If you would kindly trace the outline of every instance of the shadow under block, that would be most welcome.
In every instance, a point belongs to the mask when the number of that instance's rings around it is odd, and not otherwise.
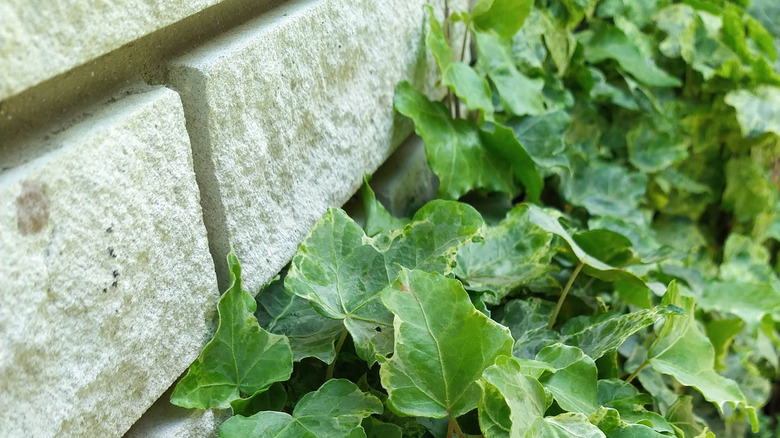
[[[46,142],[55,144],[48,153],[0,174],[0,397],[0,437],[98,437],[121,436],[195,359],[215,328],[218,293],[192,165],[191,150],[179,96],[169,89],[144,87],[96,108],[79,123],[41,136],[20,147],[35,148]]]

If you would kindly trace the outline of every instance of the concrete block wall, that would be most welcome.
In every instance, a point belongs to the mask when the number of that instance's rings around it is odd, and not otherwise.
[[[246,288],[255,293],[289,261],[300,241],[328,206],[344,204],[359,187],[364,173],[373,173],[408,135],[412,127],[391,110],[395,84],[407,79],[434,98],[440,97],[433,60],[423,47],[423,0],[303,0],[280,2],[241,0],[140,0],[37,2],[11,0],[0,4],[0,197],[0,437],[139,436],[213,436],[225,413],[189,411],[170,406],[165,393],[195,358],[216,327],[216,300],[228,281],[224,257],[232,247],[243,263]],[[450,9],[464,9],[466,2],[450,1]],[[444,0],[433,2],[441,17]]]

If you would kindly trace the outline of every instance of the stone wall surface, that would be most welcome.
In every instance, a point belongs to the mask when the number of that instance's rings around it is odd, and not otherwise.
[[[216,302],[228,279],[225,257],[232,247],[242,262],[245,288],[254,294],[290,260],[300,242],[327,207],[345,203],[361,185],[364,173],[373,173],[412,131],[410,122],[392,111],[395,84],[406,79],[434,99],[443,97],[434,60],[423,44],[424,0],[99,0],[50,2],[10,0],[0,2],[0,408],[0,437],[185,437],[214,436],[227,412],[189,411],[171,406],[165,393],[199,353],[216,328]],[[435,189],[419,143],[406,151],[414,163],[395,162],[389,175],[377,175],[377,194],[398,214],[424,201]],[[421,175],[428,179],[424,186],[412,188],[411,200],[393,195]],[[465,9],[468,0],[449,0],[451,10]],[[430,0],[441,19],[445,0]]]
[[[59,144],[53,152],[0,175],[0,407],[0,437],[120,436],[162,394],[196,357],[213,325],[218,292],[199,206],[199,196],[191,163],[191,153],[179,97],[167,88],[137,90],[96,110],[87,120],[40,141]]]
[[[3,72],[0,82],[0,100],[6,98],[93,59],[147,34],[157,30],[217,3],[222,0],[189,0],[185,1],[151,0],[66,0],[49,1],[5,0],[0,3],[0,64]]]
[[[170,74],[170,85],[181,93],[193,145],[195,164],[204,200],[203,207],[221,288],[228,286],[226,255],[232,247],[242,262],[247,290],[256,292],[289,261],[299,243],[328,206],[343,204],[360,185],[364,173],[373,172],[411,130],[409,125],[399,126],[399,118],[393,114],[392,100],[396,83],[406,79],[433,95],[436,72],[422,42],[423,0],[325,0],[292,2],[175,61]]]

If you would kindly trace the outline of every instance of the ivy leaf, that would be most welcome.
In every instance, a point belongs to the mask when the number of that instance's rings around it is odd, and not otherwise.
[[[541,171],[546,177],[555,167],[568,168],[568,161],[563,153],[566,148],[565,137],[571,123],[571,118],[566,111],[556,111],[541,115],[519,119],[513,119],[508,122],[516,137],[539,167]]]
[[[610,379],[606,380],[599,380],[598,384],[599,398],[599,403],[603,406],[616,409],[619,413],[622,422],[629,423],[621,427],[624,429],[631,424],[638,424],[650,427],[652,431],[658,432],[659,438],[665,434],[674,434],[674,428],[659,414],[646,410],[643,405],[653,404],[653,399],[647,394],[641,393],[631,384],[618,379]],[[646,436],[656,436],[645,430],[631,428]],[[609,432],[608,437],[617,435]],[[626,436],[624,432],[616,436]]]
[[[329,209],[311,231],[293,259],[285,283],[287,290],[311,303],[319,313],[328,318],[342,322],[353,338],[358,355],[370,365],[375,362],[377,354],[386,355],[392,351],[392,314],[381,304],[380,293],[397,274],[401,266],[450,273],[458,248],[478,234],[482,226],[482,220],[478,212],[466,204],[437,200],[422,207],[406,227],[378,235],[375,240],[368,238],[360,227],[340,209]],[[325,348],[330,355],[332,338],[326,338],[320,348]]]
[[[341,334],[344,326],[340,321],[324,317],[314,309],[308,300],[299,297],[287,291],[284,287],[283,278],[272,282],[258,294],[257,299],[259,309],[256,315],[261,326],[272,333],[286,336],[289,340],[294,360],[299,361],[307,357],[314,357],[326,363],[330,363],[335,359],[336,355],[334,344]]]
[[[630,272],[608,265],[585,252],[577,243],[574,239],[563,227],[554,216],[539,207],[532,205],[528,205],[529,219],[535,224],[544,230],[559,236],[567,243],[573,254],[584,266],[583,270],[589,275],[610,282],[620,280],[635,284],[644,285],[643,281]]]
[[[605,438],[604,433],[596,426],[590,423],[587,416],[579,413],[565,413],[555,416],[536,419],[526,436],[531,437],[558,438]]]
[[[394,355],[390,358],[381,360],[380,374],[382,385],[388,392],[387,406],[396,414],[438,418],[457,417],[477,407],[481,392],[477,382],[484,370],[494,362],[499,355],[511,355],[512,339],[508,330],[475,309],[460,282],[439,275],[403,269],[394,283],[382,292],[382,302],[394,313],[395,341]]]
[[[537,115],[545,112],[545,104],[543,92],[544,84],[544,79],[530,79],[519,71],[512,60],[508,43],[492,33],[475,32],[477,52],[481,65],[496,88],[502,104],[509,113],[517,116],[528,115]]]
[[[584,207],[591,215],[606,216],[629,217],[637,212],[639,203],[645,194],[647,185],[647,177],[644,173],[630,172],[622,166],[595,162],[587,166],[578,166],[572,170],[574,178],[568,179],[564,182],[564,194],[570,203]]]
[[[433,7],[429,4],[424,5],[426,12],[427,31],[426,36],[426,45],[431,49],[442,76],[442,84],[448,87],[460,98],[464,101],[470,110],[480,111],[483,119],[488,120],[493,120],[493,107],[489,85],[473,68],[462,62],[457,62],[453,60],[452,50],[448,42],[441,25],[435,17]]]
[[[411,223],[401,229],[377,237],[376,245],[385,249],[385,267],[390,278],[396,277],[402,266],[409,269],[417,269],[449,275],[454,269],[456,254],[461,246],[480,236],[483,225],[482,217],[475,209],[467,204],[450,201],[434,200],[423,206],[414,216]]]
[[[699,305],[704,309],[731,313],[739,317],[747,323],[758,325],[765,314],[770,314],[775,320],[780,320],[780,293],[768,284],[759,284],[739,282],[714,282],[706,287],[700,299]]]
[[[218,302],[219,324],[217,331],[183,378],[176,386],[171,396],[171,403],[182,407],[203,409],[218,408],[224,409],[230,407],[231,402],[266,390],[275,382],[288,380],[292,372],[293,358],[287,337],[269,333],[260,327],[254,315],[257,306],[254,298],[241,287],[241,267],[235,254],[231,252],[227,257],[231,280],[231,285]]]
[[[685,159],[688,155],[687,149],[688,145],[684,139],[663,130],[659,130],[657,125],[649,122],[643,122],[631,129],[626,136],[626,141],[631,164],[641,171],[647,173],[654,173],[665,169]]]
[[[481,129],[481,137],[484,147],[509,163],[516,177],[524,186],[526,193],[526,201],[538,203],[543,187],[544,182],[542,177],[535,165],[533,160],[514,135],[513,131],[509,128],[499,124],[494,124],[491,130]]]
[[[474,22],[476,28],[483,31],[490,30],[503,39],[508,40],[512,38],[520,29],[533,8],[533,0],[480,0],[472,7],[472,15]]]
[[[368,242],[363,230],[340,209],[330,208],[314,227],[292,260],[291,267],[285,280],[285,289],[311,302],[317,311],[328,318],[341,321],[352,336],[359,356],[370,364],[374,362],[374,356],[392,351],[392,316],[381,304],[379,293],[389,282],[383,254]]]
[[[686,438],[715,438],[714,434],[708,431],[707,427],[700,424],[693,413],[692,396],[682,395],[668,409],[666,415],[667,420]]]
[[[282,438],[365,437],[365,433],[360,424],[363,419],[373,414],[380,414],[384,411],[381,401],[372,395],[363,393],[353,382],[341,379],[331,379],[321,386],[317,391],[306,394],[296,405],[291,415],[283,412],[263,411],[249,417],[232,416],[219,427],[219,437],[224,438],[240,438],[252,436]]]
[[[758,427],[758,422],[754,408],[748,405],[744,395],[734,381],[721,376],[714,371],[714,350],[708,339],[699,329],[694,318],[694,298],[681,296],[675,282],[671,282],[662,302],[666,305],[672,304],[684,309],[688,315],[667,315],[666,320],[658,336],[648,350],[648,362],[656,372],[672,376],[683,385],[695,387],[709,401],[715,403],[721,410],[724,403],[728,403],[735,408],[742,407],[747,410],[754,433]]]
[[[749,223],[760,214],[765,211],[772,211],[777,201],[777,190],[768,180],[760,167],[748,157],[731,158],[726,164],[726,187],[723,193],[722,205],[724,210],[733,212],[737,220],[742,223]]]
[[[510,163],[486,151],[482,144],[479,130],[474,124],[462,119],[452,120],[446,107],[438,102],[432,102],[424,95],[418,92],[407,82],[401,82],[396,89],[394,104],[397,111],[413,120],[416,132],[424,141],[429,165],[440,181],[438,196],[445,199],[457,199],[470,190],[480,188],[513,195],[517,192]]]
[[[456,260],[457,264],[455,274],[472,288],[485,291],[481,294],[482,300],[489,304],[495,305],[513,290],[521,286],[527,285],[551,272],[551,259],[554,253],[551,247],[552,235],[531,223],[528,217],[527,208],[521,205],[513,208],[499,224],[485,229],[483,241],[466,243],[458,252]]]
[[[495,364],[487,368],[482,375],[483,394],[479,404],[479,420],[480,426],[486,437],[524,437],[536,419],[542,418],[547,407],[546,396],[543,386],[535,379],[524,374],[521,363],[515,358],[503,356],[497,359]]]
[[[382,232],[393,230],[402,227],[410,221],[405,218],[397,218],[391,215],[379,201],[377,201],[375,194],[369,184],[370,174],[364,175],[364,183],[361,189],[362,196],[366,217],[365,233],[369,236],[373,236]]]
[[[605,24],[596,30],[588,30],[580,33],[579,39],[584,48],[584,56],[587,62],[596,64],[609,59],[616,61],[621,68],[645,85],[657,87],[678,87],[682,85],[679,79],[670,75],[661,69],[649,58],[642,54],[640,48],[631,41],[623,31],[612,25]]]
[[[620,315],[613,313],[607,313],[596,316],[581,316],[570,319],[561,329],[561,342],[578,347],[595,360],[607,353],[618,348],[629,337],[640,330],[653,324],[664,315],[677,314],[685,314],[680,308],[671,305],[664,307],[655,307],[651,309],[645,309]]]
[[[554,307],[554,303],[534,298],[526,300],[511,300],[505,304],[500,320],[501,324],[509,328],[515,341],[513,348],[513,355],[518,358],[533,359],[544,348],[559,341],[559,333],[548,329],[548,322]]]
[[[561,344],[556,344],[543,348],[536,357],[537,361],[545,362],[552,367],[555,371],[543,373],[539,380],[543,386],[551,392],[562,409],[568,411],[590,415],[595,412],[599,406],[597,398],[597,378],[598,372],[594,360],[586,355],[579,348]]]

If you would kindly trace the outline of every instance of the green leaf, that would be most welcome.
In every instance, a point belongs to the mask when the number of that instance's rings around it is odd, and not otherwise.
[[[425,36],[426,47],[431,50],[433,54],[442,75],[446,72],[453,62],[453,57],[452,50],[445,36],[441,25],[434,15],[433,7],[429,4],[425,4],[424,7],[426,14],[426,20],[427,28]]]
[[[358,355],[370,365],[374,363],[377,354],[386,355],[392,351],[392,315],[380,302],[380,293],[397,274],[401,266],[441,272],[447,274],[452,271],[456,254],[460,246],[477,235],[482,227],[482,220],[478,212],[465,204],[437,200],[427,204],[416,213],[411,223],[403,228],[380,234],[373,240],[367,237],[361,228],[340,209],[329,209],[311,231],[293,259],[284,284],[288,291],[311,302],[318,312],[328,318],[341,321],[353,338]],[[330,353],[331,338],[326,341]]]
[[[538,202],[542,191],[544,182],[542,177],[535,165],[533,160],[522,145],[517,139],[511,129],[499,124],[494,124],[492,132],[485,129],[481,130],[481,138],[485,148],[504,160],[511,165],[514,174],[524,187],[526,192],[526,200],[529,202]]]
[[[629,432],[624,429],[634,429],[645,436],[656,436],[647,431],[630,427],[632,423],[649,427],[653,431],[661,433],[674,434],[674,429],[665,418],[654,412],[646,410],[643,406],[653,404],[653,399],[647,394],[641,393],[631,384],[618,379],[611,379],[598,381],[599,403],[603,406],[616,409],[620,413],[621,422],[629,424],[621,425],[623,436]],[[616,432],[609,432],[607,436],[613,436]]]
[[[376,354],[386,354],[392,350],[392,316],[381,304],[379,293],[390,281],[385,266],[385,256],[368,241],[362,229],[341,210],[332,208],[327,210],[322,219],[317,223],[299,249],[291,263],[291,267],[285,280],[285,286],[288,291],[311,302],[315,309],[324,316],[336,320],[341,320],[352,336],[359,356],[372,365]]]
[[[470,66],[462,62],[455,62],[444,72],[442,80],[443,84],[449,87],[457,97],[463,100],[469,110],[474,111],[479,111],[481,115],[480,120],[493,121],[493,107],[491,93],[489,85],[486,80],[482,77]]]
[[[684,139],[663,130],[659,130],[657,125],[648,122],[639,124],[629,131],[626,137],[630,163],[638,169],[646,173],[654,173],[665,169],[685,159],[688,155],[687,149],[688,145]]]
[[[599,28],[582,32],[579,36],[580,43],[584,46],[584,55],[587,62],[597,64],[609,59],[615,60],[621,68],[645,85],[657,87],[678,87],[682,85],[681,81],[662,70],[649,58],[643,55],[639,47],[632,42],[621,30],[614,26],[605,24]]]
[[[502,104],[509,113],[518,116],[529,114],[538,115],[545,112],[545,104],[543,92],[544,84],[544,79],[530,79],[519,71],[512,60],[508,42],[491,33],[475,32],[476,45],[478,58],[483,69],[495,86]]]
[[[375,244],[385,250],[385,267],[391,279],[397,276],[401,266],[410,269],[416,269],[448,275],[452,273],[455,267],[455,258],[460,247],[480,236],[483,225],[482,217],[475,209],[467,204],[452,201],[434,200],[423,206],[414,216],[411,223],[399,230],[378,236]]]
[[[486,437],[524,437],[536,419],[542,418],[547,407],[545,392],[541,384],[535,379],[524,374],[521,363],[515,358],[503,356],[497,359],[495,364],[487,368],[482,375],[483,394],[479,404],[479,420],[481,428]]]
[[[564,194],[570,203],[584,207],[591,215],[627,217],[637,212],[639,204],[646,192],[647,178],[645,174],[629,171],[621,166],[617,165],[594,162],[587,166],[579,166],[573,169],[573,177],[565,183]]]
[[[725,361],[729,352],[729,348],[735,336],[742,331],[744,323],[743,319],[735,318],[727,318],[725,319],[714,319],[705,323],[705,328],[707,336],[714,347],[715,357],[715,370],[722,371],[727,368]]]
[[[780,135],[780,87],[762,86],[751,91],[743,89],[730,92],[725,96],[725,102],[735,108],[743,137],[752,138],[768,132]]]
[[[733,211],[737,220],[742,223],[748,223],[764,211],[773,211],[777,196],[776,189],[767,179],[763,170],[748,157],[733,158],[726,163],[726,187],[723,193],[722,208],[727,211]]]
[[[367,438],[403,438],[403,429],[399,426],[395,424],[382,422],[373,417],[368,417],[362,422],[362,426],[365,432]]]
[[[454,62],[452,50],[443,31],[442,26],[435,17],[432,5],[425,4],[427,26],[426,39],[426,45],[431,49],[442,76],[442,84],[449,87],[456,95],[464,101],[469,109],[475,111],[479,110],[485,120],[493,120],[493,108],[490,89],[487,81],[468,65],[462,62]]]
[[[246,399],[240,398],[231,402],[231,406],[233,415],[249,416],[262,411],[279,411],[283,409],[287,401],[287,392],[282,384],[277,382],[270,386],[268,390],[260,393],[256,393],[252,396]]]
[[[597,397],[597,369],[594,360],[586,355],[578,348],[561,344],[556,344],[544,348],[536,355],[536,360],[546,363],[552,367],[555,371],[545,373],[538,379],[543,386],[551,392],[562,409],[573,412],[591,415],[599,408]]]
[[[438,196],[447,199],[456,199],[471,190],[479,188],[515,195],[516,190],[511,164],[489,152],[483,147],[479,130],[474,124],[462,119],[452,120],[446,107],[438,102],[432,102],[424,95],[418,92],[407,82],[401,82],[396,89],[394,104],[397,111],[413,120],[415,127],[415,132],[423,138],[429,165],[440,181]]]
[[[504,297],[517,288],[528,284],[546,275],[552,270],[551,259],[554,253],[550,245],[553,236],[530,222],[526,207],[521,205],[513,208],[499,224],[485,229],[483,241],[466,243],[457,253],[455,274],[471,288],[484,291],[481,296],[486,303],[496,305]]]
[[[667,409],[666,417],[669,422],[681,432],[684,438],[715,438],[714,434],[708,431],[707,427],[700,424],[693,413],[692,396],[682,395]]]
[[[571,118],[566,111],[557,111],[537,116],[511,120],[509,124],[515,133],[516,137],[538,165],[543,175],[548,175],[554,167],[568,167],[568,162],[563,153],[566,148],[565,137],[571,123]]]
[[[581,316],[570,319],[561,329],[561,342],[580,348],[586,354],[595,360],[607,353],[618,348],[629,337],[640,330],[653,324],[664,315],[677,314],[683,314],[682,310],[673,306],[668,306],[641,310],[620,315],[613,313],[608,313],[596,316]]]
[[[759,324],[765,314],[771,315],[775,320],[780,320],[780,293],[768,284],[759,284],[740,282],[713,282],[706,287],[699,301],[700,307],[707,310],[715,310],[730,313],[739,317],[749,324]]]
[[[656,372],[672,376],[683,385],[694,387],[709,401],[716,404],[721,410],[724,403],[746,409],[754,432],[757,431],[758,423],[754,408],[748,405],[744,395],[734,381],[721,376],[714,371],[714,349],[705,335],[699,330],[694,317],[694,298],[681,296],[675,282],[672,282],[663,299],[664,305],[673,304],[684,309],[688,315],[667,315],[666,320],[658,336],[648,350],[648,362]]]
[[[590,423],[587,416],[579,413],[565,413],[555,416],[536,419],[528,433],[524,436],[532,438],[605,438],[604,433],[597,427]]]
[[[472,15],[475,27],[480,30],[485,31],[490,30],[500,37],[506,40],[511,39],[521,27],[533,8],[533,0],[480,0],[472,7]]]
[[[362,393],[355,384],[347,380],[339,379],[331,379],[321,386],[317,391],[306,394],[296,405],[291,415],[281,412],[262,411],[250,417],[234,416],[223,423],[218,430],[221,438],[265,437],[284,438],[365,437],[365,433],[360,424],[363,419],[373,414],[381,414],[383,410],[381,401],[372,395]]]
[[[334,344],[341,334],[344,325],[340,321],[324,317],[314,309],[308,300],[299,297],[287,291],[284,287],[284,282],[280,279],[272,282],[262,290],[256,299],[260,310],[255,313],[260,325],[271,333],[287,336],[295,362],[307,357],[314,357],[326,363],[330,363],[335,359],[336,355]]]
[[[366,217],[365,233],[369,236],[373,236],[379,233],[400,228],[407,224],[409,220],[405,218],[397,218],[391,215],[379,201],[377,201],[375,194],[369,184],[370,175],[366,174],[364,177],[364,183],[361,189],[362,196]]]
[[[241,268],[237,257],[231,252],[227,257],[231,280],[231,285],[218,302],[219,324],[217,331],[183,378],[176,386],[171,396],[171,403],[182,407],[204,409],[230,407],[230,403],[244,396],[249,396],[266,390],[275,382],[288,380],[292,372],[293,358],[287,337],[269,333],[260,327],[254,315],[256,303],[252,295],[243,290],[241,284]]]
[[[569,233],[565,230],[554,216],[542,209],[533,205],[528,205],[529,219],[535,224],[544,230],[559,236],[567,243],[573,254],[579,261],[585,265],[584,270],[587,274],[605,281],[612,281],[623,280],[631,283],[643,285],[645,283],[630,272],[613,267],[599,260],[585,252],[577,243]]]
[[[473,307],[466,292],[458,281],[433,274],[403,269],[394,283],[382,292],[382,301],[395,315],[394,325],[396,333],[394,355],[390,358],[381,360],[380,375],[383,387],[388,391],[387,405],[395,414],[439,418],[448,417],[455,418],[477,407],[481,391],[477,382],[484,370],[494,362],[499,355],[511,355],[512,339],[508,330],[488,318]]]
[[[557,332],[548,329],[548,322],[554,307],[554,303],[534,298],[526,300],[512,300],[505,304],[500,321],[503,325],[509,328],[515,341],[513,348],[513,355],[518,358],[533,359],[543,348],[558,342],[559,336]]]

